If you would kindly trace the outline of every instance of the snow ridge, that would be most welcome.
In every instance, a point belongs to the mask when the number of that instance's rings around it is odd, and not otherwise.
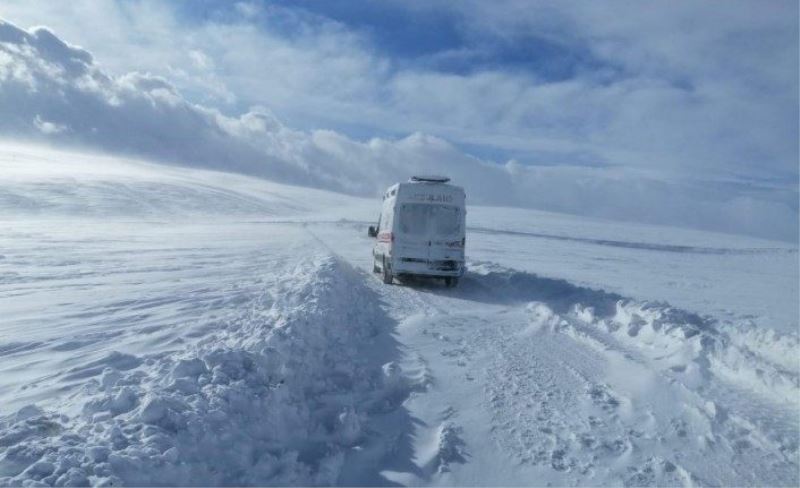
[[[556,484],[622,484],[628,486],[701,486],[755,484],[796,486],[800,449],[796,416],[800,391],[797,335],[747,329],[747,324],[731,324],[685,311],[663,302],[640,300],[482,262],[471,264],[458,297],[481,303],[499,305],[502,311],[491,328],[481,329],[468,339],[446,321],[436,319],[437,329],[426,333],[448,344],[471,344],[453,357],[455,365],[472,363],[470,356],[487,349],[497,348],[483,358],[490,366],[472,369],[468,376],[485,369],[489,378],[484,389],[492,412],[493,438],[521,464],[556,474]],[[514,309],[523,309],[524,320],[514,319]]]
[[[794,352],[800,347],[800,337],[796,334],[782,334],[773,330],[761,330],[741,324],[721,324],[717,320],[673,307],[663,302],[630,299],[614,293],[577,286],[563,280],[546,278],[505,268],[489,263],[471,263],[470,270],[477,278],[469,292],[484,299],[488,289],[495,296],[502,296],[512,301],[529,302],[544,302],[555,313],[559,324],[565,317],[569,326],[582,325],[581,329],[590,332],[594,328],[606,334],[595,338],[613,337],[617,342],[647,357],[657,369],[664,370],[693,388],[707,383],[711,374],[737,387],[775,401],[796,404],[800,389],[800,365]]]
[[[364,439],[371,414],[398,408],[403,396],[396,393],[404,386],[395,381],[384,381],[384,364],[394,353],[389,335],[389,322],[361,276],[348,265],[330,256],[320,255],[303,262],[242,309],[242,316],[226,323],[186,351],[139,358],[118,353],[107,363],[97,379],[90,380],[77,401],[83,401],[82,415],[72,418],[26,407],[0,422],[0,486],[35,482],[50,485],[334,485],[345,462],[347,450]]]

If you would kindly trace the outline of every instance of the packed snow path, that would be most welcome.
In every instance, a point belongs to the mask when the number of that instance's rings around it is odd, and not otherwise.
[[[469,272],[456,290],[428,280],[385,286],[373,275],[364,223],[340,220],[342,216],[367,221],[375,203],[238,177],[108,162],[85,173],[53,164],[37,174],[35,153],[0,176],[0,259],[0,484],[229,485],[310,484],[379,485],[798,485],[798,340],[790,317],[796,306],[796,271],[797,249],[743,240],[731,244],[712,236],[686,233],[684,242],[665,242],[642,229],[619,226],[631,240],[612,239],[593,223],[536,213],[537,223],[552,219],[553,228],[518,232],[500,228],[508,212],[474,208],[480,231],[468,235]],[[660,300],[667,298],[706,312],[698,314]]]

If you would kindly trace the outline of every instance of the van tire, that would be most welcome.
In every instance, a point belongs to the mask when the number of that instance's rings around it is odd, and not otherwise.
[[[393,280],[393,275],[384,255],[382,263],[382,280],[384,284],[392,284]]]
[[[379,267],[378,266],[376,258],[373,255],[373,273],[378,273],[381,271]]]
[[[459,282],[459,278],[457,277],[445,277],[445,285],[450,288],[456,288]]]

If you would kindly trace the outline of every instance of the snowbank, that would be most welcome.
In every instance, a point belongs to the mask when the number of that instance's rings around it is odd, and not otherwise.
[[[390,367],[383,367],[397,355],[389,331],[390,323],[361,276],[348,265],[328,256],[319,256],[302,263],[280,279],[238,317],[220,325],[220,329],[185,351],[140,358],[118,352],[73,401],[82,403],[82,414],[71,418],[29,406],[0,421],[0,485],[39,483],[50,485],[328,485],[336,482],[349,450],[370,435],[367,431],[372,413],[396,409],[402,400],[404,385],[392,376],[383,381]]]
[[[580,327],[585,332],[597,327],[608,336],[591,336],[597,341],[609,336],[661,369],[692,388],[709,384],[709,376],[713,375],[736,388],[796,407],[800,393],[800,361],[797,357],[800,341],[797,334],[783,334],[771,329],[759,329],[748,323],[726,323],[673,307],[664,302],[629,299],[618,294],[575,285],[564,280],[547,278],[498,266],[491,263],[471,263],[465,292],[475,300],[493,300],[496,296],[505,300],[543,304],[552,315],[553,327]],[[533,306],[534,314],[543,314],[537,306]]]

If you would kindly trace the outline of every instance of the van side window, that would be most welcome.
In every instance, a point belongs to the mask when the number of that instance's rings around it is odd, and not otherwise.
[[[379,219],[379,232],[387,231],[391,231],[392,227],[392,216],[393,212],[391,207],[385,207],[383,210],[381,215]]]

